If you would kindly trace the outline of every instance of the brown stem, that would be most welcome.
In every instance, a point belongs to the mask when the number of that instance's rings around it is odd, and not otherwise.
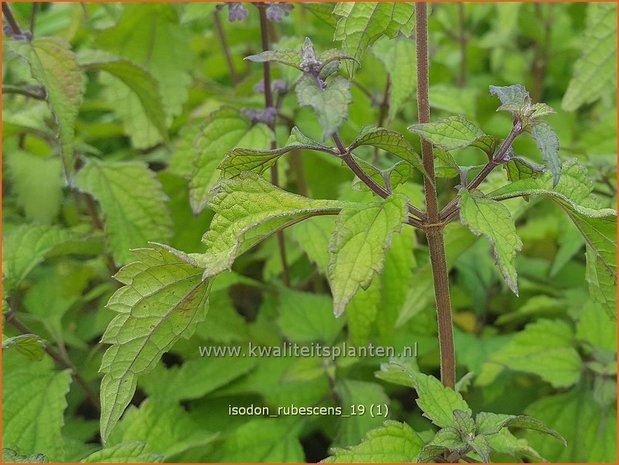
[[[441,381],[447,387],[454,388],[456,374],[455,357],[450,296],[449,291],[449,282],[444,245],[443,226],[440,222],[432,146],[430,142],[422,140],[421,146],[423,164],[427,174],[424,178],[424,189],[427,211],[427,222],[424,229],[427,237],[432,269],[438,325],[438,331],[440,355]],[[417,65],[417,94],[419,123],[424,124],[430,122],[428,30],[427,3],[416,3],[416,24],[417,38],[416,43]]]
[[[73,378],[80,386],[84,391],[88,400],[97,410],[99,413],[101,410],[99,397],[84,378],[76,367],[68,357],[62,355],[54,350],[51,346],[45,345],[44,350],[56,363],[59,367],[70,370]],[[21,334],[36,334],[22,323],[16,319],[14,311],[12,311],[7,314],[6,321],[16,328]]]
[[[229,75],[233,85],[236,87],[239,81],[238,77],[232,58],[231,54],[222,23],[219,10],[216,10],[214,14],[214,20],[215,30],[224,53],[225,58],[228,69]]]
[[[466,24],[465,7],[464,3],[460,2],[458,3],[459,13],[459,34],[458,38],[460,47],[460,73],[459,77],[458,82],[459,87],[463,87],[466,83],[467,63],[467,43],[468,39],[466,29]]]
[[[270,40],[268,24],[266,13],[266,5],[263,3],[256,3],[259,12],[261,39],[262,50],[267,52],[270,48]],[[265,108],[275,108],[271,83],[271,70],[269,61],[263,62],[263,76],[265,103]],[[284,233],[281,231],[277,233],[277,238],[280,256],[282,264],[282,275],[284,283],[288,288],[290,285],[290,277],[286,253]],[[274,164],[271,168],[271,181],[273,185],[278,186],[279,180],[277,164]],[[269,125],[274,134],[275,132],[276,118],[275,116]],[[271,143],[271,149],[275,149],[278,145],[274,137]]]
[[[546,76],[549,58],[549,49],[550,45],[552,21],[550,11],[551,5],[547,5],[548,8],[546,17],[544,17],[542,6],[538,4],[534,4],[536,15],[542,23],[544,29],[542,41],[535,42],[534,52],[534,56],[531,68],[531,73],[533,77],[533,82],[532,99],[535,101],[541,101],[543,94],[543,87]]]
[[[14,35],[21,35],[22,31],[13,14],[7,2],[2,2],[2,9],[3,15]]]

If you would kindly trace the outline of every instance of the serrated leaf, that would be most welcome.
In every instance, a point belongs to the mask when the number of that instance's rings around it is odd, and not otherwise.
[[[46,456],[42,454],[36,454],[25,456],[20,454],[13,449],[3,448],[2,451],[2,463],[45,463],[48,461]]]
[[[522,242],[517,234],[513,219],[508,208],[496,201],[482,197],[475,197],[467,190],[461,191],[460,210],[462,223],[468,227],[475,234],[485,236],[492,245],[495,258],[500,271],[506,283],[513,292],[518,296],[517,274],[515,266],[516,253],[522,249]]]
[[[491,361],[510,369],[538,375],[544,380],[556,387],[568,387],[577,382],[581,377],[582,361],[573,344],[574,335],[572,329],[562,321],[541,319],[526,326],[524,330],[516,334],[513,339],[493,356]]]
[[[395,155],[405,161],[409,163],[416,168],[422,173],[426,173],[420,156],[414,149],[410,142],[397,132],[382,128],[376,128],[368,127],[363,130],[350,146],[350,151],[361,146],[371,146],[386,151]]]
[[[283,287],[279,291],[280,301],[280,313],[277,321],[284,335],[287,339],[297,343],[303,343],[320,341],[327,344],[333,343],[343,326],[344,322],[333,317],[332,302],[329,296],[295,291]]]
[[[110,323],[102,338],[102,343],[113,344],[104,354],[100,370],[104,375],[101,385],[102,412],[101,417],[101,436],[105,441],[132,398],[137,384],[137,377],[152,370],[160,358],[179,338],[191,336],[198,322],[203,320],[206,315],[210,282],[201,279],[202,270],[193,264],[190,258],[162,246],[148,249],[141,249],[134,251],[137,260],[119,270],[115,278],[125,285],[114,293],[107,304],[110,309],[119,313]]]
[[[462,116],[451,116],[438,121],[429,123],[412,125],[408,129],[434,145],[447,150],[452,150],[466,147],[472,145],[476,142],[485,137],[485,135],[482,130],[467,120]]]
[[[324,460],[325,463],[407,463],[415,461],[423,445],[422,439],[406,424],[388,420],[381,427],[368,432],[361,444],[345,449],[331,449],[332,456]]]
[[[168,200],[154,174],[144,163],[137,161],[119,162],[90,159],[75,177],[75,184],[80,190],[90,193],[100,204],[105,217],[105,230],[115,262],[119,264],[127,263],[130,257],[130,249],[145,246],[150,241],[165,241],[172,236],[172,223],[170,213],[166,205]]]
[[[443,386],[439,380],[431,376],[426,375],[419,372],[409,371],[409,375],[413,381],[413,385],[418,394],[417,403],[427,417],[436,425],[442,428],[451,427],[456,428],[457,424],[453,412],[459,410],[470,416],[472,414],[471,410],[460,394],[452,389]]]
[[[66,177],[70,177],[74,170],[75,126],[76,120],[83,97],[84,79],[76,57],[66,41],[58,37],[45,37],[36,39],[31,42],[21,41],[11,41],[12,47],[27,60],[30,66],[32,76],[44,86],[47,94],[47,100],[54,116],[58,127],[62,160]]]
[[[393,120],[402,106],[414,93],[417,85],[416,78],[416,59],[415,46],[413,41],[404,37],[397,37],[391,40],[384,38],[375,43],[373,49],[373,53],[384,65],[390,77],[389,108],[387,121],[389,122]]]
[[[285,146],[270,150],[264,150],[241,147],[233,149],[226,153],[225,157],[218,167],[223,177],[233,177],[247,171],[262,174],[272,167],[282,155],[294,150],[309,150],[335,154],[332,148],[314,141],[310,139],[301,133],[298,128],[294,127],[288,140]]]
[[[502,429],[511,427],[531,430],[541,432],[550,435],[567,446],[566,440],[560,434],[537,419],[524,415],[512,415],[498,414],[486,412],[481,412],[476,415],[475,421],[477,429],[477,434],[486,435],[492,435],[497,433]]]
[[[497,111],[503,110],[514,111],[520,111],[531,104],[531,100],[528,92],[525,87],[519,84],[508,86],[495,86],[491,85],[489,89],[490,94],[498,97],[502,105]]]
[[[414,5],[405,3],[385,3],[381,2],[375,3],[344,3],[336,4],[333,14],[339,17],[335,28],[334,40],[342,42],[343,49],[356,60],[360,62],[367,49],[382,36],[393,38],[399,34],[410,35],[414,28]],[[354,66],[350,66],[349,71],[351,77],[354,72]]]
[[[251,173],[244,173],[235,178],[222,180],[214,189],[210,206],[215,212],[210,228],[202,238],[207,247],[207,252],[194,258],[205,268],[205,276],[212,276],[230,268],[236,257],[252,247],[267,237],[284,228],[316,215],[337,214],[346,203],[332,200],[315,200],[289,193],[274,186],[258,175]]]
[[[325,139],[337,131],[342,124],[348,117],[348,106],[352,100],[350,89],[350,82],[339,75],[327,81],[323,89],[317,78],[310,75],[303,75],[297,83],[296,88],[297,99],[300,106],[311,106],[315,111],[323,131],[323,136]]]
[[[137,441],[144,442],[144,453],[163,455],[163,459],[168,462],[173,461],[172,458],[188,450],[195,448],[203,448],[217,438],[218,433],[212,433],[203,429],[189,413],[179,405],[160,398],[156,402],[153,398],[145,400],[139,408],[131,407],[113,432],[109,438],[107,447],[124,444]]]
[[[487,437],[487,441],[494,452],[505,454],[518,458],[525,457],[528,461],[536,463],[547,462],[540,454],[529,445],[526,439],[518,438],[506,429],[502,429],[499,433]],[[548,441],[544,437],[544,441],[551,443],[553,441]]]
[[[2,350],[13,348],[20,353],[26,356],[31,360],[38,361],[42,360],[44,356],[45,341],[35,334],[24,334],[17,336],[8,338],[2,341]]]
[[[549,124],[543,121],[536,121],[531,128],[531,134],[535,140],[538,147],[542,154],[546,166],[552,174],[553,178],[553,187],[558,183],[561,175],[561,170],[562,164],[559,155],[559,141],[557,135]]]
[[[393,195],[383,201],[369,204],[344,207],[338,217],[337,224],[329,245],[330,257],[328,276],[334,300],[334,314],[339,317],[345,310],[349,302],[360,288],[367,289],[375,275],[382,272],[384,264],[385,250],[390,247],[391,236],[401,230],[402,224],[406,221],[407,209],[405,196]]]
[[[36,266],[45,259],[46,255],[56,247],[76,238],[76,234],[71,231],[54,226],[36,225],[22,225],[12,229],[3,236],[2,269],[5,295],[10,293],[30,272]]]
[[[245,60],[258,63],[269,62],[274,62],[293,67],[302,71],[301,65],[303,58],[301,54],[298,50],[274,50],[272,51],[265,51],[258,54],[248,56],[244,58]]]
[[[80,64],[86,71],[104,71],[112,75],[121,81],[134,93],[142,107],[143,113],[152,125],[156,129],[163,140],[167,140],[167,131],[166,114],[159,88],[159,83],[147,70],[128,59],[104,53],[95,53],[80,57]]]
[[[211,199],[210,191],[216,183],[219,177],[219,173],[217,169],[229,150],[237,146],[249,149],[265,149],[269,147],[274,136],[271,130],[264,124],[253,124],[237,110],[229,107],[223,107],[210,115],[207,119],[201,132],[194,141],[194,149],[197,154],[195,166],[189,182],[190,194],[190,201],[194,214],[202,211]]]
[[[428,444],[425,445],[418,458],[418,462],[423,463],[427,462],[434,463],[438,458],[444,454],[448,454],[452,452],[464,452],[467,448],[467,443],[464,442],[460,433],[454,427],[448,427],[439,430]]]
[[[616,290],[616,211],[609,209],[596,209],[583,206],[579,203],[591,204],[589,197],[593,187],[587,177],[586,169],[574,162],[567,162],[563,169],[561,179],[553,189],[551,176],[547,173],[538,177],[519,180],[490,193],[490,197],[499,200],[521,196],[539,195],[548,197],[558,203],[568,215],[585,239],[589,251],[587,255],[588,259],[587,274],[592,295],[600,302],[604,304],[609,314],[615,315]]]
[[[173,118],[181,113],[183,105],[188,96],[188,88],[191,83],[190,73],[194,67],[194,63],[189,31],[181,26],[176,10],[169,4],[149,4],[145,5],[126,5],[120,18],[113,27],[103,31],[96,42],[103,49],[128,59],[146,69],[157,82],[162,101],[167,126],[171,124]],[[107,78],[106,83],[110,98],[113,102],[113,109],[122,119],[125,132],[131,138],[133,147],[146,148],[154,145],[163,140],[159,129],[154,126],[145,112],[139,98],[125,83]]]
[[[13,449],[23,455],[42,454],[52,461],[59,462],[64,460],[64,443],[61,431],[64,421],[64,412],[67,406],[66,397],[72,379],[69,370],[57,372],[48,358],[37,362],[29,361],[20,354],[11,351],[3,354],[2,425],[2,446]]]
[[[146,451],[146,445],[142,442],[123,442],[111,447],[108,447],[93,453],[80,461],[83,463],[135,463],[158,462],[163,461],[163,455],[153,453]]]
[[[616,86],[616,39],[617,6],[613,3],[593,3],[588,5],[586,27],[580,42],[581,46],[580,55],[574,66],[574,73],[562,101],[562,108],[567,111],[573,111],[585,104],[594,102],[604,94],[612,92]]]
[[[512,182],[533,177],[536,177],[543,172],[544,166],[530,161],[521,157],[513,155],[505,166],[508,177]]]

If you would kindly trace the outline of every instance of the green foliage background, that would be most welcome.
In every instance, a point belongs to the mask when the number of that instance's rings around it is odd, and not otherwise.
[[[336,218],[316,218],[285,230],[291,289],[282,285],[282,266],[275,236],[241,254],[229,271],[202,282],[203,268],[226,270],[231,259],[209,249],[208,263],[191,262],[207,250],[201,239],[211,225],[216,232],[231,226],[212,217],[246,202],[248,212],[299,202],[298,209],[329,208],[327,201],[304,202],[282,193],[264,198],[241,182],[228,187],[236,196],[223,198],[213,191],[225,153],[236,146],[267,150],[272,135],[266,125],[252,123],[240,109],[263,110],[265,97],[254,89],[262,78],[262,64],[242,59],[261,52],[257,10],[250,4],[247,20],[230,23],[216,4],[52,4],[39,5],[32,43],[5,38],[3,49],[3,364],[3,460],[38,461],[302,462],[307,461],[411,461],[443,425],[424,397],[424,390],[443,392],[420,375],[407,386],[394,386],[390,368],[375,376],[387,358],[201,358],[198,346],[309,344],[418,346],[418,358],[401,362],[408,370],[438,375],[438,341],[425,237],[409,228],[394,236],[384,258],[384,272],[354,297],[332,288],[338,310],[352,297],[344,315],[335,320],[329,282],[328,239]],[[446,229],[461,397],[451,391],[445,401],[448,408],[533,416],[561,434],[568,444],[518,428],[493,438],[492,461],[616,462],[616,326],[613,282],[589,279],[597,272],[585,261],[585,241],[559,205],[535,198],[507,202],[516,230],[480,238],[456,223]],[[491,135],[504,138],[513,124],[488,87],[524,84],[535,102],[547,102],[557,113],[545,118],[558,135],[564,176],[585,186],[569,198],[591,208],[615,208],[616,192],[616,7],[609,4],[433,4],[429,23],[432,120],[461,114]],[[315,108],[299,105],[294,92],[283,91],[276,134],[278,147],[284,146],[294,125],[306,136],[323,143],[323,127],[339,127],[342,139],[351,144],[364,126],[377,125],[399,131],[418,152],[419,137],[405,129],[416,122],[414,41],[412,25],[395,14],[388,23],[359,20],[352,4],[297,4],[288,16],[270,26],[275,49],[300,49],[308,36],[318,52],[340,47],[359,62],[342,63],[340,87],[353,72],[350,105],[333,93]],[[164,357],[144,376],[129,375],[108,383],[136,383],[137,391],[119,423],[101,439],[98,399],[103,374],[113,372],[123,349],[103,355],[109,344],[137,338],[141,330],[112,319],[127,306],[116,293],[121,284],[172,306],[190,289],[196,290],[149,350]],[[296,150],[277,161],[281,187],[310,198],[360,202],[373,198],[338,160],[325,153]],[[249,406],[314,406],[389,405],[389,417],[292,416],[276,418],[229,416],[228,407]],[[407,171],[379,226],[387,238],[398,228],[404,195],[415,205],[422,205],[421,174]],[[503,242],[518,278],[519,297],[510,291],[492,257],[489,239]],[[447,156],[438,169],[442,205],[452,198],[459,180]],[[386,170],[397,160],[391,155],[363,145],[354,154]],[[485,164],[485,155],[469,146],[452,152],[460,168]],[[531,137],[519,137],[513,152],[543,164],[542,155]],[[169,271],[163,289],[154,287],[141,270],[155,265]],[[289,90],[300,73],[272,64],[273,75]],[[28,30],[33,5],[11,4],[18,23]],[[499,168],[487,181],[492,189],[505,185],[505,172]],[[15,89],[36,92],[41,84],[47,89],[47,101],[22,95]],[[185,256],[158,245],[134,254],[129,250],[147,247],[150,242],[163,243],[191,255]],[[104,399],[110,416],[123,414],[124,405]],[[217,21],[229,46],[231,64],[225,59]],[[377,252],[360,242],[366,258]]]

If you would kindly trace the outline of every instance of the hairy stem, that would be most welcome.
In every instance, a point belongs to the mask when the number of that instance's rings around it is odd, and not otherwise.
[[[226,37],[224,29],[222,24],[220,12],[216,8],[214,15],[214,20],[215,30],[224,53],[225,58],[228,69],[228,71],[232,84],[236,87],[239,81],[237,73],[233,62],[232,57]]]
[[[2,85],[2,94],[16,94],[26,96],[38,100],[45,100],[47,97],[45,88],[41,86],[28,86],[22,87],[8,84]]]
[[[266,5],[263,3],[258,3],[257,6],[259,13],[260,21],[261,43],[263,51],[270,51],[270,38],[267,18],[266,15]],[[271,69],[269,61],[263,62],[263,76],[265,103],[265,108],[275,108],[272,90],[271,79]],[[285,246],[285,242],[284,233],[281,231],[277,233],[277,238],[280,256],[282,264],[282,274],[284,283],[288,288],[290,285],[290,277]],[[273,185],[278,186],[279,180],[277,164],[274,164],[271,168],[271,181]],[[274,116],[269,126],[275,134],[276,118]],[[271,149],[275,149],[277,145],[275,137],[271,143]]]
[[[100,412],[101,409],[98,395],[96,393],[87,382],[73,363],[68,357],[58,352],[50,346],[45,345],[44,350],[56,363],[60,367],[64,369],[69,369],[73,378],[81,387],[90,403]],[[21,334],[36,334],[16,318],[14,309],[7,314],[6,321],[16,328]]]
[[[16,35],[21,35],[22,31],[13,14],[7,2],[2,2],[2,9],[3,15],[13,34]]]
[[[454,388],[456,374],[455,357],[449,284],[444,244],[443,226],[440,222],[432,146],[430,142],[423,140],[421,145],[423,165],[428,175],[424,177],[424,189],[427,211],[427,222],[424,229],[427,237],[430,255],[433,278],[438,325],[438,332],[440,353],[441,381],[447,387]],[[417,65],[417,94],[419,123],[428,123],[430,119],[429,86],[428,20],[427,15],[427,3],[416,3],[416,24],[417,38],[416,43]]]

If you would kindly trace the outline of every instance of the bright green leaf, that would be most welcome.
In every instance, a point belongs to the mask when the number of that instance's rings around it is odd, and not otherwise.
[[[170,213],[166,207],[167,197],[153,174],[144,163],[137,161],[124,162],[100,161],[92,159],[76,174],[75,185],[83,191],[92,194],[100,204],[104,214],[106,233],[114,259],[119,264],[127,263],[130,257],[130,249],[147,245],[149,241],[164,241],[170,238],[172,233],[172,225]]]
[[[114,446],[103,449],[93,453],[81,461],[83,463],[133,463],[160,462],[164,459],[162,455],[157,454],[145,451],[146,445],[142,442],[124,442]]]
[[[352,205],[344,208],[338,217],[337,225],[329,245],[331,256],[328,275],[334,300],[334,314],[339,317],[345,310],[350,301],[360,288],[367,289],[375,275],[382,272],[384,265],[385,250],[390,246],[391,236],[395,233],[399,232],[407,217],[406,199],[399,195],[393,195],[383,201],[365,205]]]
[[[588,5],[585,34],[578,40],[581,45],[581,54],[574,66],[574,73],[562,101],[562,108],[567,111],[573,111],[585,104],[594,102],[606,93],[611,94],[616,86],[617,24],[617,6],[613,3],[592,3]]]
[[[188,338],[194,331],[197,323],[203,320],[207,310],[209,282],[201,279],[202,270],[196,266],[189,257],[162,246],[150,249],[140,249],[133,252],[137,260],[122,268],[115,277],[124,285],[109,300],[108,307],[119,314],[111,321],[102,339],[102,343],[113,344],[104,354],[100,370],[104,375],[101,385],[102,412],[101,417],[101,435],[105,441],[132,398],[137,384],[137,377],[152,370],[163,354],[170,349],[180,337]]]
[[[535,140],[538,147],[542,154],[546,166],[552,174],[553,178],[553,187],[558,183],[561,175],[561,168],[562,164],[559,155],[559,141],[557,135],[549,124],[543,121],[536,121],[531,128],[531,134]]]
[[[344,449],[334,449],[330,452],[334,455],[324,460],[327,463],[409,463],[415,461],[423,445],[422,439],[406,424],[388,420],[383,426],[367,433],[363,441],[358,445]]]
[[[408,129],[434,145],[442,148],[446,150],[452,150],[466,147],[472,145],[479,140],[486,137],[482,130],[461,116],[453,116],[435,122],[411,125]]]
[[[518,296],[517,274],[515,266],[516,253],[522,249],[522,242],[517,234],[513,219],[507,207],[496,201],[486,198],[472,196],[468,190],[463,190],[461,194],[460,209],[462,222],[475,234],[485,236],[492,245],[495,258],[500,271],[506,283],[513,292]]]

